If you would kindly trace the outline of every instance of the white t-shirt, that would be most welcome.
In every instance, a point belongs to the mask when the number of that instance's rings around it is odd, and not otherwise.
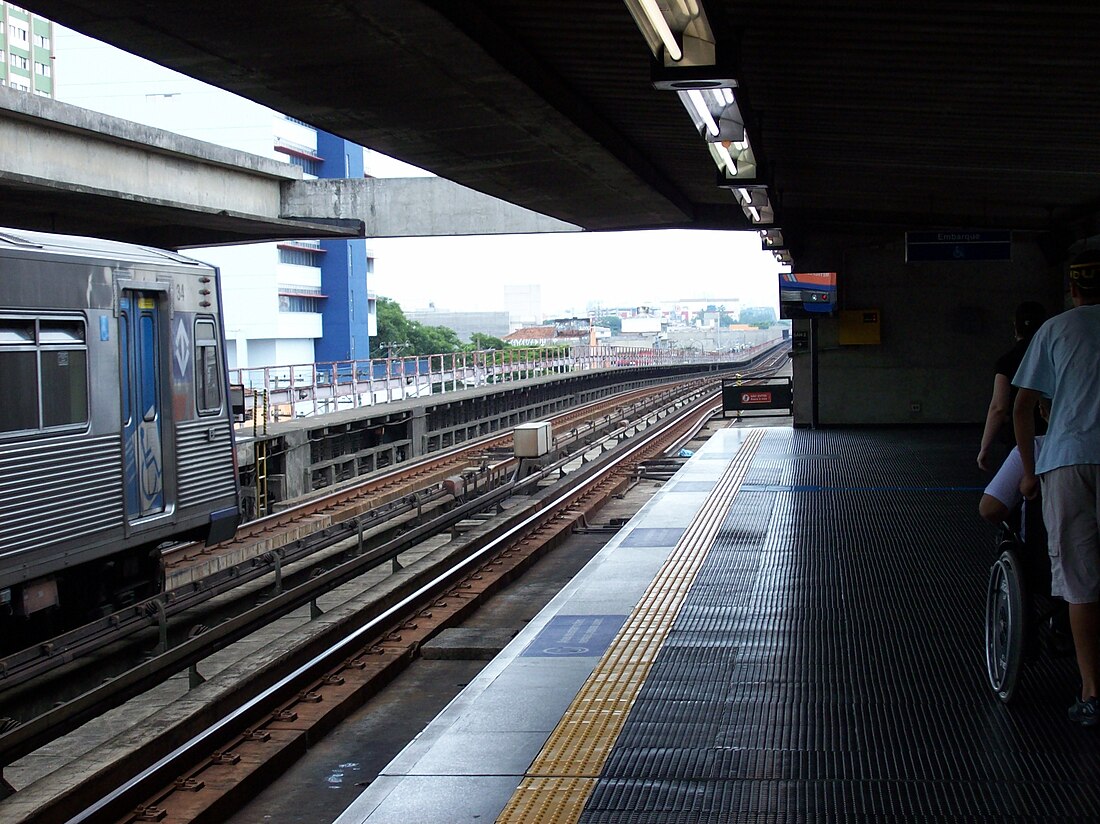
[[[1034,390],[1051,399],[1052,408],[1046,436],[1046,448],[1041,460],[1036,459],[1036,475],[1064,466],[1100,463],[1100,305],[1085,305],[1068,310],[1047,320],[1034,335],[1012,382],[1016,386]]]

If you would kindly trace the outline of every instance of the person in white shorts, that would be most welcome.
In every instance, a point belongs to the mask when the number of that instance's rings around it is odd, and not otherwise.
[[[1012,382],[1019,388],[1012,415],[1023,468],[1020,490],[1027,499],[1037,495],[1041,476],[1044,521],[1049,535],[1053,594],[1062,596],[1069,604],[1070,621],[1082,684],[1080,693],[1069,710],[1070,720],[1088,727],[1100,723],[1100,479],[1100,250],[1087,250],[1070,266],[1070,294],[1075,307],[1048,320],[1035,334]],[[1034,410],[1041,396],[1051,397],[1052,409],[1048,430],[1038,462],[1034,452]]]
[[[1018,447],[1014,447],[985,489],[979,504],[979,513],[983,519],[995,525],[1005,522],[1023,501],[1020,485],[1024,474],[1023,462]],[[1040,453],[1044,436],[1035,436],[1034,453],[1037,459]]]

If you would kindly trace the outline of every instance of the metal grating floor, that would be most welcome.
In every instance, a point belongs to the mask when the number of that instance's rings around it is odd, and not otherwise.
[[[982,614],[987,575],[994,553],[992,532],[978,520],[973,431],[769,430],[579,819],[588,824],[619,822],[995,822],[1100,821],[1100,732],[1073,727],[1064,717],[1077,683],[1072,660],[1042,660],[1027,669],[1019,697],[1010,708],[999,704],[985,683]]]

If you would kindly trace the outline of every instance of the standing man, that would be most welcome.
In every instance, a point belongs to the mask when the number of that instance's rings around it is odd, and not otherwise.
[[[1044,518],[1048,532],[1052,571],[1052,594],[1062,596],[1069,604],[1070,621],[1082,683],[1081,691],[1068,713],[1071,720],[1087,727],[1100,723],[1100,250],[1087,250],[1070,267],[1070,294],[1075,307],[1048,320],[1035,334],[1012,382],[1020,388],[1014,406],[1013,419],[1024,472],[1019,488],[1027,499],[1037,495],[1041,476]],[[1052,408],[1047,435],[1037,465],[1034,450],[1034,410],[1041,396],[1051,398]]]

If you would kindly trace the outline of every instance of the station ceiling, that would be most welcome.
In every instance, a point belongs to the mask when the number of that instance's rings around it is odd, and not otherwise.
[[[733,192],[717,186],[717,168],[676,94],[651,86],[651,52],[622,0],[327,0],[298,4],[146,0],[36,0],[28,5],[36,13],[483,192],[592,230],[662,227],[750,228]],[[1100,3],[952,1],[896,4],[870,0],[810,4],[802,0],[713,0],[703,4],[717,38],[732,47],[742,106],[761,172],[771,185],[779,223],[794,245],[802,232],[974,227],[1034,230],[1078,237],[1096,233],[1100,183]]]

